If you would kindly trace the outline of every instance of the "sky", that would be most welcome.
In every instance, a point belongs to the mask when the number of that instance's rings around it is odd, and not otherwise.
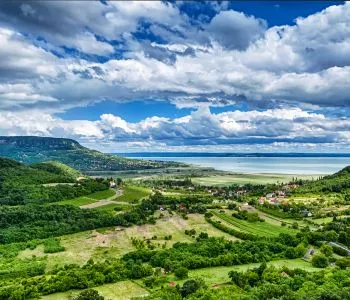
[[[30,135],[72,138],[89,147],[106,152],[180,151],[185,152],[350,152],[350,2],[304,1],[235,1],[231,2],[153,1],[13,1],[0,1],[0,135]]]

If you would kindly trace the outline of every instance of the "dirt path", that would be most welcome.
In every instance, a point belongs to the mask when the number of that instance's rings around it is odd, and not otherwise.
[[[104,199],[98,200],[96,202],[80,206],[80,208],[85,209],[91,209],[107,205],[111,204],[130,205],[135,205],[133,204],[128,203],[124,202],[116,201],[115,200],[123,195],[123,191],[119,189],[117,189],[116,192],[116,194],[110,197]]]

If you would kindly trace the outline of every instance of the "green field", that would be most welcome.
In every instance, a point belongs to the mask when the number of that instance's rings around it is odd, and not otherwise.
[[[151,194],[151,189],[142,187],[130,185],[127,185],[122,189],[123,191],[121,196],[117,198],[118,202],[130,202],[135,203],[148,196]]]
[[[228,274],[231,270],[242,271],[246,271],[250,269],[258,267],[261,264],[257,263],[253,263],[251,264],[247,264],[235,266],[223,267],[215,267],[199,269],[189,271],[189,278],[201,278],[208,284],[212,285],[225,283],[230,281]],[[298,268],[302,269],[306,271],[319,271],[320,269],[314,267],[308,262],[301,259],[285,259],[281,260],[272,261],[267,263],[268,266],[281,267],[285,266],[289,268],[294,268],[292,269]]]
[[[139,297],[148,295],[149,293],[144,289],[137,284],[131,281],[124,281],[111,284],[107,284],[93,288],[106,298],[104,300],[128,300],[134,297]],[[53,294],[41,297],[40,299],[45,300],[68,300],[77,295],[81,291],[69,291],[69,292]]]
[[[81,206],[97,202],[99,200],[100,200],[112,197],[116,194],[115,190],[109,189],[108,190],[96,192],[92,194],[85,196],[63,201],[53,203],[53,204],[66,205]]]
[[[216,175],[205,177],[195,177],[191,178],[192,182],[196,184],[205,185],[211,185],[224,186],[234,184],[248,184],[246,183],[255,184],[271,184],[279,182],[280,183],[286,183],[292,181],[292,179],[296,177],[299,179],[307,179],[311,180],[311,179],[319,177],[319,175],[300,175],[278,174],[249,174],[232,173],[225,175]]]
[[[224,221],[237,229],[248,233],[257,235],[262,236],[271,236],[271,237],[279,235],[281,233],[296,233],[297,231],[287,227],[278,226],[268,222],[269,221],[261,222],[250,222],[243,220],[238,219],[229,215],[225,213],[220,213],[216,211],[212,211],[215,216],[220,219]]]

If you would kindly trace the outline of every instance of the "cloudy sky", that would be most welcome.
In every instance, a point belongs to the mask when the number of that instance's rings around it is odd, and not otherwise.
[[[206,2],[114,2],[32,1],[0,1],[0,135],[36,135],[74,138],[87,146],[108,152],[154,151],[273,152],[297,151],[312,152],[350,152],[350,3],[332,2]]]

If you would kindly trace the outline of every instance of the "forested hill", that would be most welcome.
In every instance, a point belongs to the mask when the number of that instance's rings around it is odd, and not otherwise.
[[[108,171],[133,170],[159,168],[173,166],[179,166],[182,164],[170,162],[160,162],[141,160],[130,159],[102,153],[98,151],[92,150],[82,146],[77,141],[70,139],[45,137],[25,136],[16,136],[0,137],[0,156],[10,158],[28,164],[51,161],[55,161],[60,162],[80,171]]]
[[[36,184],[59,183],[74,183],[81,174],[81,173],[63,164],[55,162],[39,163],[31,165],[25,165],[10,159],[0,157],[0,191],[4,184],[10,184],[12,185],[17,183],[21,185],[21,186],[29,184],[31,185]]]
[[[319,192],[325,193],[330,192],[342,193],[345,194],[350,194],[350,166],[348,166],[334,174],[326,176],[322,178],[315,181],[306,182],[301,186],[297,189],[293,191],[296,193]]]

